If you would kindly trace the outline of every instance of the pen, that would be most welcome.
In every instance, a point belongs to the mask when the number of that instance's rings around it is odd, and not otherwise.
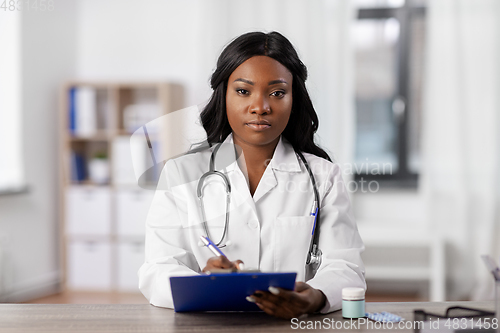
[[[316,224],[318,208],[317,202],[315,201],[314,200],[313,205],[310,214],[310,216],[314,216],[314,222],[312,231],[312,235],[314,235]]]
[[[207,237],[203,236],[200,236],[201,241],[212,251],[214,255],[218,257],[222,256],[226,257],[224,253]]]

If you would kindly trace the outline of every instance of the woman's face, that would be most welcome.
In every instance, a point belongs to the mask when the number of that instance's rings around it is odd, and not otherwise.
[[[246,145],[257,146],[276,145],[289,120],[292,107],[292,81],[293,77],[289,70],[276,60],[266,56],[255,56],[248,59],[235,69],[229,78],[226,96],[226,107],[228,120],[233,132],[234,143],[241,146]]]

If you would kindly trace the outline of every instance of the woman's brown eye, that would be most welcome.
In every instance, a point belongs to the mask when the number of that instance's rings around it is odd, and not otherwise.
[[[248,94],[248,91],[244,89],[236,89],[236,92],[239,94],[245,95]]]
[[[277,97],[281,97],[286,93],[283,91],[276,91],[274,92],[270,95]]]

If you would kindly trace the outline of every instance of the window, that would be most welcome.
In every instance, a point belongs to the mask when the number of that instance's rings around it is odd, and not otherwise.
[[[406,187],[416,187],[420,166],[420,150],[419,143],[421,111],[421,100],[425,31],[425,0],[356,0],[359,10],[354,29],[356,84],[356,180],[378,181],[381,187],[392,185]]]
[[[22,165],[21,120],[21,82],[20,31],[20,13],[16,11],[10,12],[2,12],[0,14],[0,41],[2,41],[2,52],[0,52],[0,168],[0,193],[8,193],[20,191],[24,189],[24,173]]]

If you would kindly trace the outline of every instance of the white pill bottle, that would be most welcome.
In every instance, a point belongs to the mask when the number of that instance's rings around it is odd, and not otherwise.
[[[354,288],[351,287],[347,288],[342,288],[342,316],[345,318],[360,318],[365,317],[365,289],[361,288]]]

